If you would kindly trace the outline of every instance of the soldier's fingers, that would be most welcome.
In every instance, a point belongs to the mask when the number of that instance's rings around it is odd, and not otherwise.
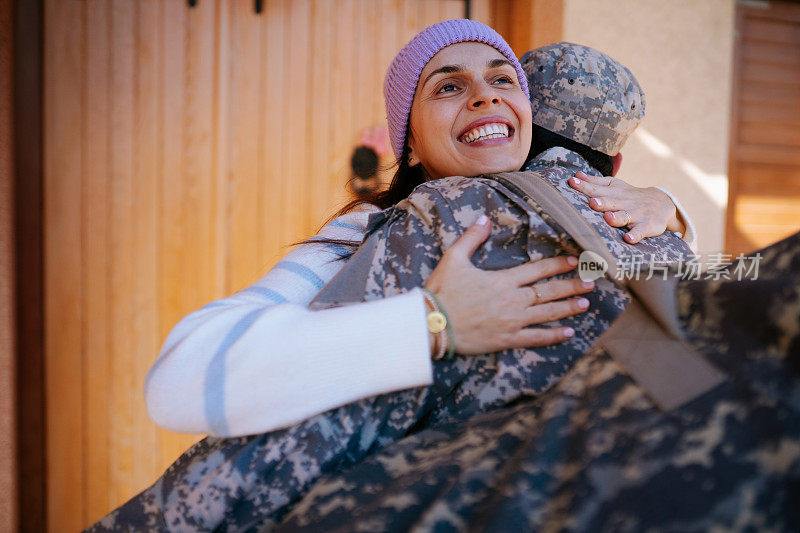
[[[585,174],[582,170],[575,173],[575,177],[581,180],[586,181],[593,184],[603,186],[611,186],[617,179],[610,176],[597,176]]]
[[[535,306],[556,300],[590,292],[594,287],[594,282],[590,281],[583,281],[579,279],[561,279],[557,280],[550,280],[537,283],[527,288],[530,292],[530,305]]]
[[[546,346],[560,343],[574,336],[574,329],[567,327],[559,327],[555,328],[524,328],[514,335],[510,348],[522,348]]]
[[[619,211],[609,211],[605,212],[603,216],[605,220],[610,226],[617,227],[623,227],[631,223],[632,219],[632,215],[629,211],[625,210],[621,210]]]
[[[498,275],[509,276],[518,287],[529,285],[544,278],[563,273],[573,270],[578,265],[578,259],[573,256],[558,256],[534,261],[516,266],[504,271],[498,271]]]
[[[555,301],[528,308],[524,315],[524,319],[528,325],[536,325],[558,320],[584,312],[589,308],[589,300],[585,298],[571,298],[571,299]]]
[[[491,222],[486,215],[481,215],[472,226],[469,227],[450,247],[446,252],[450,255],[457,255],[468,260],[475,252],[482,243],[486,241],[491,232]]]

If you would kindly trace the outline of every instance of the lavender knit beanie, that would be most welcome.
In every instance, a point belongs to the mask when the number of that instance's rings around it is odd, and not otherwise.
[[[462,42],[480,42],[491,46],[508,59],[516,70],[519,83],[524,93],[529,96],[527,78],[518,60],[505,40],[494,30],[488,26],[479,22],[467,19],[456,19],[437,23],[428,27],[417,35],[396,55],[387,72],[384,83],[384,93],[390,141],[397,160],[400,160],[406,135],[411,107],[417,85],[423,68],[438,51],[452,44]]]

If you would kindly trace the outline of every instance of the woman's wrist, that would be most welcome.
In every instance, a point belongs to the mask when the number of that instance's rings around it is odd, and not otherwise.
[[[426,310],[427,314],[426,318],[429,334],[429,344],[432,344],[432,348],[431,355],[434,360],[439,360],[444,358],[446,351],[448,359],[453,356],[453,338],[452,327],[449,323],[446,313],[436,295],[428,289],[424,288],[422,289],[426,305]],[[430,336],[434,336],[436,338],[431,340]]]
[[[679,211],[675,209],[673,214],[666,229],[675,233],[678,233],[683,236],[686,232],[686,225]]]

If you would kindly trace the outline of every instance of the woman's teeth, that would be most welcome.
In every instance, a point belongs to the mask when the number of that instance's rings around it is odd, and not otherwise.
[[[506,124],[498,123],[492,123],[480,126],[468,132],[461,137],[461,141],[465,143],[471,143],[476,141],[496,138],[507,137],[509,136],[509,128]]]

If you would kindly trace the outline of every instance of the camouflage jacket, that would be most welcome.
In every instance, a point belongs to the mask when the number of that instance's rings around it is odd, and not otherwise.
[[[545,214],[537,213],[519,194],[490,176],[474,178],[452,177],[426,183],[416,188],[408,198],[393,207],[371,216],[362,247],[332,281],[331,286],[364,288],[343,298],[324,289],[311,305],[315,308],[361,300],[372,300],[404,292],[423,285],[449,246],[483,213],[492,221],[492,234],[471,259],[475,266],[488,270],[503,269],[551,256],[580,253],[579,245]],[[587,295],[590,305],[588,312],[559,321],[559,325],[572,327],[577,335],[562,344],[539,348],[515,349],[482,356],[458,357],[452,362],[440,361],[434,362],[434,382],[460,383],[449,396],[440,419],[474,414],[501,405],[525,395],[539,393],[559,379],[579,356],[604,332],[628,302],[628,295],[611,280],[600,278],[593,292]],[[576,153],[562,148],[553,148],[535,157],[526,168],[531,179],[548,179],[580,212],[602,236],[620,266],[648,264],[653,257],[658,262],[674,263],[690,255],[691,251],[681,239],[669,232],[632,246],[622,240],[624,229],[610,227],[599,214],[588,207],[585,196],[569,187],[567,180],[578,170],[597,176],[598,172]],[[447,379],[450,371],[470,378]]]

